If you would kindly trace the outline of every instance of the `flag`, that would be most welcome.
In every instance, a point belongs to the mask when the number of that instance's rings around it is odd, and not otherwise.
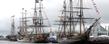
[[[39,0],[35,0],[35,3],[39,3]]]
[[[44,0],[40,0],[42,1]]]
[[[14,15],[10,17],[15,17],[15,15]]]
[[[63,6],[64,10],[62,11],[62,15],[65,11],[66,7],[66,2],[64,0],[64,5]]]
[[[66,8],[66,2],[64,0],[64,3],[63,7]]]

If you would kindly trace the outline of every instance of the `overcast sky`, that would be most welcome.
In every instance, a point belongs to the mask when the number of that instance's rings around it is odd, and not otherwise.
[[[10,19],[12,15],[15,15],[16,22],[16,26],[18,26],[19,20],[19,19],[21,16],[22,8],[26,8],[24,9],[28,10],[28,14],[32,14],[33,12],[34,4],[34,0],[0,0],[0,34],[1,34],[5,33],[3,34],[9,33],[10,27],[11,20],[10,22],[11,19]],[[94,10],[93,6],[91,2],[91,0],[86,0],[85,4],[89,6],[86,7],[91,7],[92,9],[93,10],[88,10],[88,12],[86,13],[87,15],[85,16],[92,17],[97,17],[102,16],[101,22],[104,23],[108,23],[109,21],[109,17],[108,19],[109,15],[108,16],[109,12],[109,0],[95,0],[95,2],[97,5],[98,9],[99,9],[101,14],[100,15],[96,15],[95,11]],[[57,15],[58,17],[61,13],[62,8],[63,4],[63,0],[44,0],[43,5],[44,3],[44,11],[46,12],[43,12],[47,15],[53,25],[54,21],[58,18]],[[90,13],[90,15],[87,14],[88,13]]]

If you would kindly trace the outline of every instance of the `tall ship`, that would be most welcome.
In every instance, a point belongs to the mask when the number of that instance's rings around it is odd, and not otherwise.
[[[46,27],[48,26],[44,24],[44,20],[45,20],[43,17],[44,13],[43,15],[43,9],[42,11],[43,7],[43,2],[42,4],[43,0],[35,0],[35,5],[34,12],[33,21],[33,25],[29,26],[32,27],[34,27],[35,31],[35,34],[33,34],[33,42],[38,43],[46,43],[47,42],[47,38],[48,34],[44,33],[44,27]],[[37,5],[38,5],[38,6],[37,7]],[[38,8],[38,9],[37,10],[37,8]]]
[[[58,17],[60,17],[60,20],[57,22],[59,22],[61,33],[60,31],[59,36],[60,38],[64,38],[71,39],[73,35],[74,38],[74,36],[81,35],[86,31],[85,20],[89,19],[87,20],[95,19],[93,18],[88,18],[84,17],[84,13],[83,10],[85,9],[89,9],[91,8],[87,8],[83,7],[83,0],[78,0],[78,5],[74,4],[73,5],[73,0],[64,0],[63,10],[62,11],[62,15]],[[79,31],[80,32],[77,32],[77,28]],[[78,27],[78,28],[75,27],[79,26]]]
[[[22,10],[22,18],[20,18],[20,23],[18,24],[20,24],[18,28],[19,29],[18,36],[18,40],[17,38],[18,41],[29,42],[29,35],[30,35],[27,30],[28,30],[28,27],[29,29],[27,22],[28,24],[27,13],[27,9],[26,11],[23,7]]]
[[[21,10],[25,11],[25,12],[22,13],[25,13],[23,16],[22,14],[22,18],[20,19],[22,19],[20,24],[20,28],[18,29],[20,29],[19,34],[20,35],[19,38],[20,39],[25,41],[26,40],[29,42],[42,43],[48,43],[48,41],[49,33],[45,32],[45,28],[43,27],[50,27],[50,26],[48,23],[46,26],[45,21],[45,20],[49,20],[48,19],[43,17],[44,15],[43,10],[44,6],[43,8],[43,2],[42,4],[43,0],[35,0],[34,7],[34,13],[32,17],[31,16],[27,17],[26,14],[26,13],[27,12],[23,9]],[[31,23],[33,23],[29,25],[27,24],[28,20],[26,20],[30,18],[32,21]],[[30,28],[33,30],[29,35],[27,29]],[[47,17],[47,16],[46,15],[46,17]]]
[[[59,30],[61,30],[57,33],[59,33],[58,36],[59,41],[60,43],[64,43],[65,44],[65,43],[70,44],[82,43],[86,43],[89,42],[90,34],[95,25],[97,24],[100,19],[101,18],[96,18],[98,19],[94,18],[89,18],[88,16],[88,18],[84,16],[84,10],[87,10],[91,8],[84,7],[84,3],[83,5],[84,1],[85,0],[68,0],[64,0],[63,5],[64,3],[63,7],[62,14],[60,17],[59,15],[60,19],[61,20],[57,21],[59,26]],[[93,24],[88,27],[90,28],[86,28],[87,25],[85,24],[87,23],[86,20],[90,20],[90,23],[92,19],[96,19],[94,21],[94,23],[91,23]],[[99,12],[96,6],[96,4],[97,3],[93,2],[93,0],[92,1],[93,5],[96,10],[96,13],[99,14]],[[77,1],[76,5],[75,3]],[[79,31],[80,32],[77,31],[78,29]]]
[[[6,36],[7,39],[11,41],[17,41],[17,36],[15,28],[15,21],[14,17],[16,16],[12,15],[14,16],[11,16],[11,29],[10,34]]]

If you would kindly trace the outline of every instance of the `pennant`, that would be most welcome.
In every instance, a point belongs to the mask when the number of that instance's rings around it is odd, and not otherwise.
[[[66,2],[64,0],[64,6],[62,7],[66,8]]]
[[[14,15],[10,17],[15,17],[15,15]]]
[[[39,0],[42,1],[44,0]]]
[[[35,0],[35,3],[39,3],[39,0]]]
[[[64,5],[63,6],[64,10],[62,11],[62,15],[65,11],[66,7],[66,2],[64,0]]]

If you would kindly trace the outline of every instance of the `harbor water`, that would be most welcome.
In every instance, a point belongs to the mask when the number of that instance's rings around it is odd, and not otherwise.
[[[23,42],[11,41],[4,40],[0,40],[0,44],[59,44],[57,43],[27,43]]]

